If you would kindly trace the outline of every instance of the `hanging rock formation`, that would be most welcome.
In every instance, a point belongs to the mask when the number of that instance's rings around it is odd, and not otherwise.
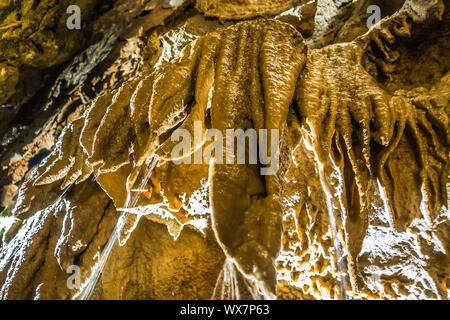
[[[231,260],[239,273],[242,296],[255,294],[243,284],[256,283],[268,297],[284,299],[341,298],[448,298],[450,250],[448,195],[450,133],[449,128],[449,102],[450,88],[448,31],[450,2],[437,0],[426,2],[408,0],[399,11],[381,21],[379,27],[346,42],[325,45],[320,49],[309,48],[304,38],[307,28],[286,17],[302,6],[307,13],[309,1],[284,2],[198,1],[189,18],[174,18],[173,27],[160,38],[169,40],[174,33],[186,37],[169,44],[179,52],[166,62],[160,48],[159,62],[145,67],[116,88],[105,90],[64,128],[50,155],[28,172],[16,196],[12,214],[20,221],[6,233],[0,251],[0,297],[5,299],[36,298],[70,299],[76,296],[77,289],[67,287],[67,269],[79,265],[84,284],[127,202],[128,192],[141,192],[135,206],[126,209],[132,212],[96,287],[94,298],[210,298],[225,259]],[[198,164],[178,163],[212,150],[205,130],[216,129],[225,137],[227,129],[279,129],[279,171],[274,175],[262,175],[263,163],[250,164],[220,163],[227,155],[215,152],[211,162]],[[178,143],[170,138],[176,129],[185,129],[194,138],[196,122],[201,124],[201,137],[179,155],[172,154]],[[143,171],[155,157],[160,160],[144,190],[133,190]],[[218,17],[221,21],[255,19],[241,22],[207,23],[203,16]],[[160,263],[168,264],[167,273],[157,269]],[[196,35],[196,21],[202,21]]]

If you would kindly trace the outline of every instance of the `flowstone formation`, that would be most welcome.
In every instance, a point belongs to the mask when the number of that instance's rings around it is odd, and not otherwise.
[[[376,27],[350,41],[319,47],[328,36],[313,35],[314,45],[304,39],[311,31],[311,13],[316,11],[316,1],[197,1],[187,17],[174,18],[172,28],[155,30],[160,40],[152,44],[155,34],[148,34],[147,53],[158,58],[118,86],[101,94],[66,126],[49,156],[27,173],[17,194],[12,212],[16,220],[5,232],[0,249],[0,296],[4,299],[65,299],[85,297],[83,289],[93,287],[89,298],[107,299],[232,298],[331,299],[448,298],[450,282],[450,217],[448,212],[450,57],[448,35],[450,1],[407,1],[399,11],[381,21]],[[244,164],[219,162],[228,155],[212,151],[208,129],[214,129],[225,138],[227,129],[279,130],[279,168],[275,175],[261,175],[268,163]],[[201,124],[200,136],[178,156],[172,153],[178,142],[171,139],[173,133],[183,128],[194,138],[197,124]],[[75,265],[81,269],[81,288],[67,286],[68,270]],[[198,150],[213,156],[209,162],[195,163]],[[94,266],[105,258],[105,265],[97,271]],[[114,227],[122,218],[126,220],[121,228]],[[269,147],[275,141],[268,134]],[[246,157],[252,152],[246,144]]]

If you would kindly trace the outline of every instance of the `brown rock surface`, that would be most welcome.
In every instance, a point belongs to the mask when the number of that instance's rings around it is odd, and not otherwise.
[[[289,0],[285,1],[281,0],[206,0],[198,0],[196,3],[196,7],[206,15],[209,16],[217,17],[224,20],[239,20],[272,15],[276,15],[300,4],[302,0]]]
[[[236,271],[242,298],[253,294],[248,286],[259,284],[267,296],[282,299],[336,299],[449,298],[450,220],[448,206],[450,134],[449,130],[450,52],[448,37],[450,2],[407,0],[402,9],[381,21],[381,28],[362,31],[352,25],[352,18],[340,16],[342,24],[334,35],[308,41],[321,49],[308,48],[294,20],[259,19],[223,25],[218,21],[207,22],[191,8],[162,27],[151,29],[146,34],[145,64],[126,81],[119,81],[112,89],[104,79],[107,91],[73,114],[49,156],[27,173],[18,192],[13,212],[17,219],[0,228],[0,297],[7,299],[67,299],[77,297],[77,290],[68,289],[66,269],[75,264],[81,269],[81,283],[94,285],[93,299],[195,299],[222,298],[213,292],[227,273]],[[174,143],[169,137],[176,127],[193,133],[195,121],[200,121],[204,129],[280,129],[280,170],[275,176],[260,176],[260,165],[212,164],[176,164],[176,160],[194,157],[193,151],[209,147],[202,138],[181,156],[172,156]],[[293,7],[293,3],[278,12],[277,4],[257,2],[254,6],[240,2],[198,1],[196,6],[207,13],[219,5],[248,8],[234,21],[262,15],[276,15]],[[119,237],[113,246],[98,281],[91,281],[93,268],[115,234]],[[144,170],[157,155],[159,162],[146,182]],[[120,217],[126,217],[124,229],[117,234],[112,232]],[[359,1],[351,7],[359,13],[368,1]],[[130,207],[130,195],[134,193],[136,201]]]

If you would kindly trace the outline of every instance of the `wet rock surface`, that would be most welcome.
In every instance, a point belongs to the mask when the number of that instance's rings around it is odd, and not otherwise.
[[[450,2],[446,1],[407,1],[405,5],[390,3],[388,13],[378,29],[367,30],[365,23],[355,21],[372,1],[326,5],[334,7],[339,28],[330,33],[318,24],[326,13],[323,1],[318,1],[315,33],[311,24],[316,1],[283,2],[199,1],[168,10],[164,3],[141,3],[147,15],[132,14],[124,34],[113,31],[105,56],[83,70],[75,60],[59,80],[72,73],[79,77],[73,84],[57,81],[77,90],[70,93],[68,106],[55,113],[28,147],[27,155],[3,160],[5,170],[3,192],[4,213],[13,217],[0,217],[0,297],[4,299],[68,299],[77,297],[77,289],[69,288],[67,270],[73,265],[81,269],[81,283],[85,285],[127,203],[127,196],[155,155],[160,159],[147,184],[139,192],[124,227],[95,286],[93,299],[195,299],[222,298],[213,293],[227,267],[226,258],[237,273],[242,298],[254,296],[251,286],[260,285],[267,297],[282,299],[343,299],[448,298],[450,254],[448,190],[450,134],[449,130],[450,54],[448,35]],[[200,121],[205,129],[280,129],[280,171],[274,176],[260,176],[259,165],[206,164],[175,164],[176,160],[191,158],[199,147],[204,153],[209,145],[203,138],[175,160],[171,152],[175,146],[169,135],[178,127],[193,133],[195,121]],[[43,149],[52,151],[42,160],[37,153]],[[267,18],[240,22],[225,20],[243,20],[263,16]]]

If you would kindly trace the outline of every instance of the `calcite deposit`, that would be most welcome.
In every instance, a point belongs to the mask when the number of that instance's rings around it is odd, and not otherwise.
[[[448,37],[450,25],[450,0],[408,0],[383,6],[383,1],[357,1],[347,4],[329,1],[271,1],[197,0],[175,6],[157,1],[141,2],[142,15],[130,14],[124,37],[130,46],[142,47],[137,68],[127,56],[110,54],[111,67],[100,64],[91,78],[84,74],[80,79],[93,95],[89,102],[79,89],[82,102],[71,114],[47,156],[17,175],[16,183],[4,186],[4,217],[0,217],[0,297],[6,299],[190,299],[253,298],[308,299],[448,299],[450,290],[450,215],[448,210],[450,131],[450,45]],[[279,130],[279,168],[275,175],[260,174],[267,163],[245,164],[218,162],[227,155],[215,152],[210,162],[195,163],[196,151],[211,152],[207,133],[211,128],[225,137],[227,129]],[[200,137],[182,153],[175,156],[173,134],[182,128],[194,138],[197,123],[201,123]],[[386,9],[378,25],[368,30],[367,25],[355,22],[370,4]],[[80,272],[79,286],[69,285],[74,265]],[[328,25],[322,25],[331,5],[336,12]],[[0,80],[0,88],[14,89],[18,83]],[[49,57],[44,49],[40,65]],[[45,127],[56,126],[50,118]],[[1,89],[6,100],[12,95]],[[73,53],[61,54],[66,61]],[[106,17],[116,12],[114,5]],[[252,152],[246,144],[246,155]]]

